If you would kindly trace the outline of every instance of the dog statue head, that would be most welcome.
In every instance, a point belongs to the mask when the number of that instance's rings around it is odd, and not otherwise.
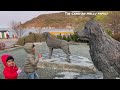
[[[50,33],[49,32],[45,32],[42,34],[44,38],[46,38],[50,36]]]
[[[99,36],[104,32],[101,26],[98,22],[92,20],[90,21],[89,21],[85,24],[84,29],[77,32],[78,36],[82,37],[80,38],[84,38],[97,37]]]

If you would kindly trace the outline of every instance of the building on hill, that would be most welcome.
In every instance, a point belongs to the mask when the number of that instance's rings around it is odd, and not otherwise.
[[[12,38],[12,35],[16,33],[11,29],[9,28],[0,28],[0,38],[3,39]]]
[[[0,38],[5,39],[3,38],[7,38],[7,34],[8,30],[0,30]]]

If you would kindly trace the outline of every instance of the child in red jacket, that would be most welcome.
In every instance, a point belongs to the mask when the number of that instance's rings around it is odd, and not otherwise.
[[[21,72],[22,71],[19,67],[19,70],[14,61],[14,59],[11,55],[5,54],[1,56],[1,59],[5,67],[4,66],[3,74],[5,79],[17,79],[17,78]]]

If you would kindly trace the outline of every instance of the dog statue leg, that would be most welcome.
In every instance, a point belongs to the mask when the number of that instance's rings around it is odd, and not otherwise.
[[[70,54],[71,54],[69,50],[69,46],[64,46],[63,48],[62,46],[63,53],[64,51],[67,55],[65,62],[66,61],[69,63],[71,63],[70,58]]]
[[[49,58],[50,60],[52,55],[53,49],[52,47],[51,47],[49,47]]]
[[[66,59],[67,58],[65,61],[68,61],[66,62],[71,63],[70,59],[70,55],[67,55]]]

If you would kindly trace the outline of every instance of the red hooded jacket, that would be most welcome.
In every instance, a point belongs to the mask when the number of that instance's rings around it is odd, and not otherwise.
[[[4,68],[3,72],[5,79],[17,79],[18,74],[17,73],[18,68],[15,64],[15,66],[12,66],[8,67],[6,63],[6,61],[8,57],[9,56],[11,55],[5,54],[1,56],[1,59],[5,67]]]

